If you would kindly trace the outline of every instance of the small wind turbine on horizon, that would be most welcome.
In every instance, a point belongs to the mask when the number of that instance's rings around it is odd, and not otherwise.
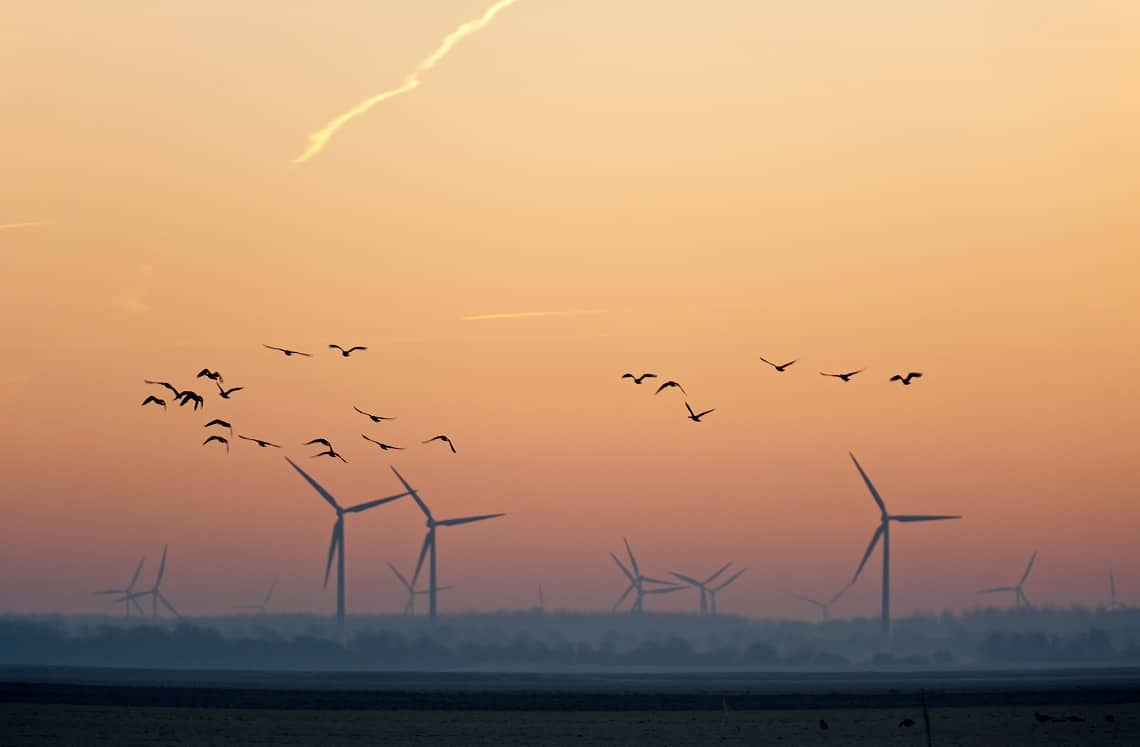
[[[821,621],[828,621],[830,618],[830,606],[839,600],[846,591],[850,588],[850,584],[848,584],[826,601],[821,601],[805,596],[797,594],[792,594],[792,596],[800,600],[811,604],[819,608],[821,613]]]
[[[881,629],[884,646],[889,646],[891,625],[890,596],[890,522],[908,523],[938,521],[960,519],[960,515],[890,515],[881,496],[853,454],[848,453],[881,512],[880,522],[855,573],[849,586],[856,582],[879,541],[882,540],[883,549],[882,554],[883,562],[882,585]]]
[[[127,617],[131,617],[131,611],[132,607],[136,610],[139,616],[145,616],[144,611],[133,596],[131,596],[134,586],[138,579],[145,560],[145,555],[139,562],[129,584],[124,589],[109,589],[92,592],[96,595],[120,595],[121,598],[113,600],[114,604],[123,603],[125,606],[125,613]]]
[[[709,597],[709,614],[712,616],[718,616],[717,598],[717,594],[735,581],[744,573],[746,569],[741,569],[725,580],[716,586],[712,586],[707,589]]]
[[[644,612],[643,605],[645,596],[650,595],[670,593],[682,590],[684,586],[671,581],[663,580],[645,576],[640,572],[639,566],[627,539],[623,538],[632,570],[626,567],[614,553],[609,554],[630,583],[612,609],[616,611],[631,592],[637,592],[630,610],[631,614]],[[658,585],[652,588],[645,588],[644,583],[650,583]]]
[[[1122,609],[1126,606],[1117,602],[1117,598],[1115,580],[1113,571],[1109,570],[1109,586],[1110,594],[1109,611],[1113,611]]]
[[[437,544],[436,531],[438,527],[455,526],[483,521],[504,516],[505,512],[437,520],[427,505],[396,469],[391,467],[394,473],[425,516],[427,529],[411,584],[414,588],[426,557],[430,550],[429,577],[429,618],[434,621],[437,615],[437,594],[441,589],[437,582]]]
[[[160,587],[164,577],[168,548],[165,544],[163,551],[160,564],[154,585],[146,591],[129,592],[115,602],[133,603],[137,605],[137,598],[149,596],[152,602],[152,612],[151,617],[158,618],[158,606],[160,602],[167,610],[177,618],[181,618],[180,614],[162,593]]]
[[[731,561],[724,565],[703,581],[698,580],[694,577],[676,572],[669,573],[700,592],[699,603],[699,615],[704,616],[708,614],[708,585],[710,584],[732,565]]]
[[[1015,602],[1014,609],[1020,609],[1024,608],[1031,609],[1034,608],[1024,593],[1023,587],[1030,574],[1035,562],[1038,552],[1034,550],[1022,576],[1017,584],[1013,586],[995,587],[980,590],[979,593],[990,593],[1013,592],[1015,595]]]
[[[429,594],[429,590],[425,589],[415,589],[412,584],[391,562],[387,564],[405,589],[408,595],[403,611],[403,614],[407,616],[414,615],[414,604],[416,596],[423,596]],[[449,586],[439,587],[438,591],[445,591],[454,587]]]
[[[335,554],[337,561],[337,628],[343,635],[345,618],[345,551],[344,518],[346,514],[357,513],[394,501],[409,495],[407,492],[368,501],[345,508],[341,507],[334,497],[312,477],[290,459],[284,458],[336,512],[336,516],[331,535],[323,586],[327,586]]]
[[[265,596],[261,602],[257,604],[251,604],[239,605],[239,609],[255,611],[263,614],[267,612],[268,605],[279,580],[275,577],[270,586]]]

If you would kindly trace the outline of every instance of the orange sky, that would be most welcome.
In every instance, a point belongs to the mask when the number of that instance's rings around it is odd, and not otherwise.
[[[1140,234],[1140,6],[1126,0],[847,4],[520,2],[454,50],[415,90],[348,124],[313,161],[290,167],[312,132],[362,98],[395,86],[456,25],[483,12],[486,2],[352,3],[331,12],[311,2],[77,4],[14,0],[1,7],[0,224],[48,223],[0,230],[1,470],[0,610],[104,611],[88,590],[125,581],[137,559],[171,545],[167,595],[185,613],[218,613],[257,597],[279,572],[278,608],[332,612],[334,594],[319,587],[333,514],[272,450],[198,448],[207,417],[228,417],[243,431],[282,442],[345,502],[395,492],[387,464],[396,464],[441,515],[507,511],[509,518],[440,533],[441,582],[456,584],[443,609],[527,606],[541,580],[550,606],[608,608],[624,586],[607,556],[628,535],[647,570],[709,574],[728,559],[750,570],[720,602],[725,612],[813,616],[787,593],[826,594],[848,579],[876,522],[876,510],[845,454],[853,449],[896,512],[962,512],[962,523],[902,527],[892,536],[897,611],[976,605],[976,588],[1015,581],[1033,548],[1042,552],[1026,593],[1038,604],[1103,602],[1111,566],[1123,596],[1140,600],[1138,415]],[[413,565],[423,523],[409,503],[349,518],[349,611],[400,610],[403,598],[383,561]],[[187,384],[206,365],[247,390],[198,414],[139,409],[150,376]],[[698,426],[685,420],[681,398],[617,380],[625,370],[652,370],[683,382],[695,407],[718,409]],[[836,613],[876,613],[878,560]],[[299,441],[329,436],[350,464],[308,461]],[[463,321],[464,316],[546,310],[593,310],[581,315]],[[365,448],[360,432],[414,447],[389,458]],[[350,411],[356,404],[400,419],[374,428]],[[259,344],[287,345],[323,354],[286,361]],[[455,456],[416,442],[441,431],[455,438]],[[802,360],[782,376],[765,368],[757,356]],[[327,343],[368,344],[370,351],[343,361]],[[927,376],[905,391],[886,378],[911,368]],[[867,366],[848,386],[815,372]],[[693,594],[652,599],[652,608],[688,609]]]

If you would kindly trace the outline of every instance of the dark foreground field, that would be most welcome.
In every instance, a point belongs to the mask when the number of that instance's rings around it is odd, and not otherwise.
[[[920,701],[924,694],[929,701],[933,745],[1140,745],[1140,674],[1133,670],[999,673],[689,674],[363,674],[176,672],[41,669],[0,671],[0,744],[228,744],[692,745],[696,744],[881,745],[926,745]],[[1073,720],[1039,723],[1034,711]],[[908,717],[916,722],[911,728],[898,726]]]

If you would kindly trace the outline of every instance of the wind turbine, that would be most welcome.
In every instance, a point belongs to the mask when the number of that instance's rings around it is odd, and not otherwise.
[[[718,612],[717,605],[717,594],[722,590],[731,584],[743,574],[746,569],[741,569],[727,579],[716,586],[708,587],[709,603],[709,611],[712,616],[717,616]]]
[[[396,576],[404,587],[408,595],[403,612],[404,615],[414,615],[414,601],[417,596],[427,595],[429,591],[425,589],[416,590],[408,579],[389,561],[388,566]],[[445,591],[454,587],[449,586],[439,587],[438,591]]]
[[[883,550],[882,554],[883,562],[882,589],[881,628],[884,644],[889,646],[891,622],[890,599],[890,522],[910,523],[960,519],[960,515],[895,515],[889,514],[883,500],[875,487],[853,454],[848,453],[881,512],[880,523],[875,531],[850,585],[855,583],[878,542],[882,540]]]
[[[437,546],[436,533],[437,527],[454,526],[478,522],[504,516],[506,513],[496,513],[439,520],[435,519],[428,506],[395,468],[390,467],[394,473],[414,500],[426,519],[427,530],[412,580],[412,586],[416,583],[426,556],[430,549],[429,582],[429,618],[434,621],[437,614],[437,594],[440,589],[437,584]]]
[[[130,596],[134,586],[138,579],[145,560],[145,555],[139,562],[129,584],[123,589],[112,589],[102,590],[94,592],[95,595],[127,595],[122,599],[115,599],[113,603],[125,603],[125,615],[130,617],[132,606],[138,612],[139,616],[145,616],[145,613],[134,597]]]
[[[820,609],[822,622],[830,619],[830,606],[836,602],[846,591],[851,585],[847,585],[825,602],[797,594],[792,594],[792,596],[800,600],[814,605]]]
[[[161,593],[160,586],[164,576],[168,546],[164,546],[159,568],[154,585],[149,590],[134,592],[129,592],[115,602],[137,603],[136,599],[140,597],[150,596],[152,601],[152,617],[158,617],[158,606],[159,602],[176,617],[180,618],[181,616],[165,596]]]
[[[341,507],[333,496],[309,475],[286,456],[286,461],[309,483],[312,488],[326,500],[336,513],[336,519],[333,526],[328,554],[324,584],[326,588],[335,553],[337,560],[337,621],[338,629],[343,635],[345,615],[345,553],[344,518],[346,514],[363,512],[368,509],[394,501],[406,496],[408,492],[369,501],[345,508]]]
[[[1030,574],[1037,556],[1037,551],[1035,550],[1032,555],[1022,576],[1017,584],[1013,586],[996,587],[980,590],[979,593],[988,593],[1011,592],[1015,592],[1015,609],[1027,608],[1032,609],[1032,605],[1023,591],[1023,586]]]
[[[681,590],[683,586],[670,581],[653,578],[642,575],[635,557],[627,540],[623,538],[632,570],[626,567],[614,553],[610,553],[611,557],[628,580],[630,584],[616,602],[613,609],[617,609],[632,591],[636,591],[636,596],[630,611],[634,613],[643,612],[643,602],[646,595],[670,593]],[[646,589],[644,583],[650,583],[659,585],[658,587]]]
[[[240,605],[238,609],[253,610],[261,613],[265,613],[278,581],[279,580],[275,577],[269,588],[267,593],[261,603],[257,604],[252,604]]]
[[[545,602],[542,584],[538,584],[538,605],[536,609],[540,614],[545,612]]]
[[[733,564],[730,562],[725,564],[719,569],[703,581],[698,580],[691,576],[671,571],[671,575],[679,579],[700,592],[699,609],[699,614],[703,616],[708,614],[708,584],[711,583]]]
[[[1121,609],[1125,606],[1118,603],[1117,599],[1115,581],[1113,572],[1110,569],[1109,576],[1110,598],[1109,610],[1112,611]]]

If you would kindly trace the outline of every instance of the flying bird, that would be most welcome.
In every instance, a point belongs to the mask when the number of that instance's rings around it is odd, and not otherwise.
[[[372,422],[377,423],[387,420],[393,420],[397,418],[393,417],[387,417],[375,415],[364,411],[354,405],[353,409],[357,412],[369,418]]]
[[[452,442],[448,436],[444,435],[438,435],[421,442],[425,444],[438,440],[439,440],[447,443],[453,453],[457,453],[455,448]]]
[[[898,728],[909,728],[914,727],[916,723],[913,719],[909,718],[905,718],[898,723]]]
[[[339,350],[342,356],[347,358],[356,350],[364,351],[368,349],[363,346],[354,346],[347,349],[335,344],[330,344],[328,348]]]
[[[331,447],[327,450],[314,455],[310,458],[315,458],[325,456],[332,458],[337,458],[346,463],[348,462],[340,454],[335,452]]]
[[[703,411],[699,413],[695,413],[689,404],[686,401],[685,406],[689,413],[688,418],[694,422],[700,422],[702,417],[715,411],[715,408]]]
[[[281,352],[287,357],[295,355],[310,357],[312,354],[294,350],[263,344],[263,347],[273,350]]]
[[[920,372],[913,372],[913,371],[906,374],[905,376],[897,374],[893,376],[889,379],[890,382],[899,381],[906,386],[910,385],[912,379],[920,378],[924,375]]]
[[[155,396],[151,395],[146,397],[142,403],[142,407],[152,403],[162,406],[166,410],[166,404],[164,400]]]
[[[227,428],[232,435],[232,425],[228,422],[221,419],[214,418],[203,426],[207,428],[215,425]]]
[[[361,434],[364,439],[378,446],[382,450],[386,451],[389,450],[403,450],[404,447],[399,447],[383,443],[377,440],[371,438],[366,435]]]
[[[183,393],[168,382],[149,380],[144,380],[144,383],[148,384],[161,386],[169,390],[175,400],[179,399]]]
[[[660,393],[664,390],[668,388],[678,388],[684,394],[687,396],[687,393],[680,384],[672,380],[668,380],[659,386],[655,392],[655,395]]]
[[[633,380],[633,383],[640,385],[646,378],[657,378],[657,375],[652,373],[643,373],[639,376],[636,376],[632,373],[627,372],[620,377],[624,379],[628,378]]]
[[[203,397],[195,392],[188,390],[181,392],[179,398],[180,406],[184,406],[192,402],[194,411],[198,411],[199,407],[204,407],[204,401]]]
[[[225,445],[228,454],[230,447],[229,442],[227,438],[217,435],[212,435],[203,441],[202,445],[205,445],[211,442],[218,442]]]
[[[838,378],[845,382],[849,382],[853,376],[864,371],[866,369],[861,369],[844,373],[826,373],[820,372],[820,375],[830,377]]]
[[[772,367],[778,372],[784,372],[788,367],[792,365],[798,361],[798,358],[783,364],[776,364],[760,356],[760,360]]]
[[[219,371],[212,371],[207,368],[203,368],[196,376],[196,378],[206,377],[207,378],[215,381],[224,383],[224,380]]]
[[[327,439],[323,438],[316,438],[304,443],[303,445],[322,445],[329,449],[333,448],[331,443]]]
[[[229,399],[232,394],[243,389],[245,387],[235,387],[228,389],[223,389],[220,383],[215,382],[217,386],[219,394],[223,399]]]
[[[256,438],[246,436],[242,435],[237,436],[244,440],[255,442],[259,447],[263,448],[270,447],[281,448],[280,445],[275,444],[267,441]]]

